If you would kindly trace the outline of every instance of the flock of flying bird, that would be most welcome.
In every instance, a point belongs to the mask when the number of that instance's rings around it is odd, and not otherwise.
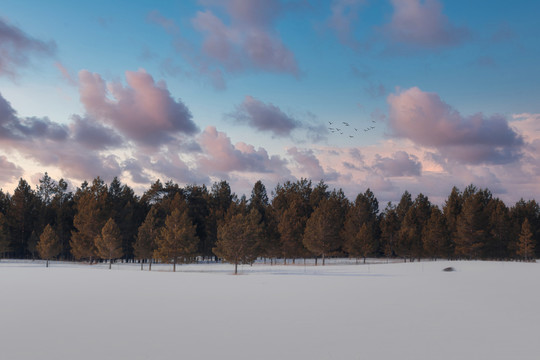
[[[344,134],[344,130],[336,127],[328,127],[329,130],[333,133],[338,133],[342,135]],[[373,125],[363,129],[364,132],[368,132],[376,128]],[[346,127],[350,127],[350,124],[347,122],[342,122],[342,124]],[[355,132],[358,132],[359,130],[357,128],[353,127],[351,128],[355,130]],[[333,124],[333,122],[328,121],[329,125],[332,126]],[[354,138],[354,135],[347,135],[351,138]],[[372,120],[372,123],[375,123],[375,120]]]

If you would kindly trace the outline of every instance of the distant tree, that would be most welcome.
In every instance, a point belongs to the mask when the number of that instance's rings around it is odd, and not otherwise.
[[[359,257],[363,258],[363,262],[365,263],[367,257],[373,254],[376,249],[375,243],[373,237],[373,231],[367,223],[363,223],[359,229],[353,233],[347,233],[345,236],[344,250],[352,257],[358,259]]]
[[[344,240],[344,249],[351,257],[362,257],[365,263],[366,257],[374,254],[377,249],[376,232],[378,228],[378,202],[371,190],[368,188],[364,194],[359,194],[356,199],[354,204],[348,208],[342,233]]]
[[[397,243],[397,234],[400,228],[400,224],[396,210],[395,206],[389,201],[381,217],[380,222],[381,238],[383,246],[383,252],[387,258],[391,257],[396,255]]]
[[[187,262],[192,260],[196,253],[199,240],[196,234],[196,226],[189,217],[186,205],[184,204],[178,208],[174,209],[171,214],[167,216],[164,227],[160,231],[159,235],[156,240],[157,244],[157,248],[154,252],[154,258],[158,259],[164,262],[173,263],[173,271],[176,271],[176,264],[179,262]]]
[[[340,249],[343,243],[340,232],[343,226],[345,210],[343,206],[343,197],[334,192],[328,199],[322,199],[317,207],[311,215],[306,224],[305,231],[303,237],[303,244],[310,252],[317,256],[321,256],[323,265],[325,264],[325,258],[333,252]]]
[[[279,256],[280,250],[279,233],[277,227],[277,220],[270,206],[268,197],[265,185],[260,180],[255,183],[252,190],[247,209],[249,212],[253,210],[258,212],[260,221],[259,224],[261,228],[261,234],[259,237],[257,248],[258,248],[258,255],[265,258],[271,258]]]
[[[108,217],[113,218],[121,232],[122,246],[124,256],[128,259],[133,259],[133,244],[135,240],[140,223],[144,220],[144,215],[139,205],[139,200],[132,189],[127,185],[121,183],[119,179],[115,177],[108,187],[107,200],[107,213]]]
[[[136,241],[134,245],[134,252],[135,258],[141,260],[141,271],[143,268],[143,260],[148,260],[149,264],[149,271],[151,271],[152,260],[154,251],[156,247],[156,240],[159,233],[157,214],[157,207],[153,206],[150,210],[141,226],[139,227]]]
[[[8,228],[8,222],[5,215],[1,212],[0,213],[0,259],[6,257],[6,254],[10,252],[11,250],[9,235]]]
[[[234,275],[238,273],[238,264],[251,264],[256,260],[257,256],[259,240],[262,234],[262,227],[260,223],[260,215],[257,210],[253,208],[249,213],[231,211],[223,222],[221,222],[218,228],[218,239],[213,251],[216,255],[235,265]]]
[[[21,178],[10,200],[8,217],[10,224],[12,243],[11,244],[13,255],[18,258],[26,258],[28,255],[28,241],[34,229],[38,218],[39,200],[30,186],[25,180]]]
[[[101,259],[108,260],[109,264],[109,269],[111,269],[113,259],[114,260],[120,258],[124,255],[122,247],[122,239],[121,232],[119,228],[114,219],[110,218],[109,219],[102,229],[100,234],[95,237],[95,246],[97,250],[97,254]]]
[[[213,249],[217,240],[218,225],[225,217],[231,205],[237,198],[237,197],[231,190],[230,186],[227,181],[222,181],[218,182],[215,182],[212,187],[209,196],[209,213],[206,219],[206,228],[208,240],[205,248]],[[205,254],[212,257],[213,253],[209,254]]]
[[[71,251],[76,260],[87,259],[92,262],[96,254],[95,239],[100,233],[108,218],[107,216],[108,212],[107,203],[108,192],[107,187],[98,176],[93,182],[90,188],[84,182],[75,195],[75,203],[76,213],[73,221],[75,230],[73,230],[70,242]]]
[[[312,191],[311,182],[305,179],[302,179],[293,183],[288,180],[285,184],[276,186],[275,195],[272,201],[272,208],[277,220],[277,228],[280,235],[281,252],[286,262],[287,258],[295,260],[297,258],[309,256],[309,252],[302,243],[302,239],[307,220],[313,211],[310,204]]]
[[[489,229],[489,217],[485,210],[487,205],[491,199],[491,196],[487,190],[479,190],[470,185],[464,193],[464,201],[462,210],[457,220],[457,237],[455,240],[455,255],[461,258],[476,259],[481,257],[486,240],[486,234]]]
[[[509,251],[511,247],[512,225],[509,214],[509,211],[506,205],[500,200],[496,199],[490,204],[489,219],[489,239],[484,247],[484,257],[492,259],[503,259],[509,257]]]
[[[184,188],[184,192],[188,208],[188,214],[196,228],[196,234],[199,240],[197,253],[205,257],[212,256],[212,249],[214,241],[211,235],[211,229],[208,228],[207,223],[210,216],[210,207],[211,197],[206,186],[189,185]]]
[[[511,253],[515,254],[517,250],[517,239],[519,238],[523,222],[526,218],[530,225],[535,243],[540,242],[540,205],[534,200],[525,201],[521,198],[510,210],[509,215],[512,226],[511,237],[516,240],[510,242],[509,247]],[[540,245],[536,249],[536,256],[540,257]]]
[[[522,225],[522,227],[517,245],[517,256],[521,259],[525,261],[533,261],[535,256],[535,243],[533,238],[533,234],[528,219],[525,219]]]
[[[40,236],[39,241],[37,244],[37,250],[39,255],[42,259],[46,260],[46,267],[50,266],[49,265],[49,260],[56,257],[60,254],[61,250],[59,239],[57,235],[49,223],[45,228],[43,232]]]
[[[451,253],[455,251],[455,240],[457,237],[457,225],[458,217],[462,210],[463,202],[463,198],[461,193],[458,188],[454,186],[452,189],[450,194],[445,202],[442,209],[448,229],[450,240]]]
[[[430,217],[422,231],[422,239],[424,254],[426,257],[433,258],[449,258],[451,254],[449,235],[444,215],[438,207],[434,206],[431,211]]]

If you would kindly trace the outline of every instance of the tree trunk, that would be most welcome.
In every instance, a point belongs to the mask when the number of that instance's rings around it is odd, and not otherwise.
[[[177,271],[176,270],[176,257],[173,261],[173,272]]]
[[[111,269],[112,265],[112,259],[109,259],[109,269]]]
[[[141,258],[140,262],[141,266],[141,272],[143,269],[143,261]]]
[[[46,266],[48,269],[49,265],[49,261],[47,258],[46,262]]]
[[[366,261],[366,257],[363,258],[363,262],[365,265]]]
[[[151,271],[151,264],[152,266],[153,259],[149,259],[149,269],[147,270]]]
[[[318,258],[316,255],[315,257],[315,265],[316,267],[318,262]]]
[[[235,262],[235,270],[234,274],[237,275],[237,270],[238,264],[239,263]]]
[[[322,257],[322,264],[324,267],[325,263],[325,255],[323,252]]]

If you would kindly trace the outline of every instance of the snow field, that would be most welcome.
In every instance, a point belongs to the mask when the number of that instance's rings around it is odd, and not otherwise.
[[[538,359],[537,337],[540,332],[540,317],[537,304],[540,297],[540,263],[468,262],[434,262],[357,265],[340,263],[324,266],[274,265],[241,266],[241,276],[232,276],[233,266],[228,264],[202,264],[182,265],[172,274],[168,265],[153,266],[153,272],[141,272],[136,264],[115,265],[109,272],[104,265],[65,264],[53,263],[47,270],[42,263],[18,262],[2,260],[0,266],[0,358],[8,360],[119,359],[388,359]],[[446,266],[453,266],[457,272],[442,272]]]

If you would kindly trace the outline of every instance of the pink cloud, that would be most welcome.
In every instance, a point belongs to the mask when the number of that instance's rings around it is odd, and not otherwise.
[[[415,155],[411,155],[404,151],[397,151],[390,157],[381,157],[377,153],[373,167],[381,172],[384,176],[389,177],[414,176],[421,176],[422,164]]]
[[[300,172],[307,174],[308,178],[314,180],[318,180],[331,181],[336,180],[339,176],[338,172],[332,171],[326,172],[321,165],[319,160],[314,153],[313,150],[307,149],[299,149],[296,147],[292,147],[287,150],[287,153],[291,156],[298,166]]]
[[[127,87],[117,82],[106,84],[99,74],[91,73],[83,69],[79,74],[80,90],[80,98],[88,114],[114,127],[129,139],[141,144],[157,146],[170,141],[178,134],[192,135],[199,130],[192,120],[192,116],[189,110],[182,101],[173,99],[164,82],[155,82],[151,75],[142,70],[136,72],[126,71]]]
[[[233,145],[230,139],[224,132],[220,132],[214,127],[208,126],[201,134],[199,138],[199,142],[204,152],[198,160],[200,172],[227,176],[227,173],[234,171],[243,172],[272,173],[287,177],[290,173],[286,166],[286,161],[277,156],[269,156],[266,150],[262,148],[257,149],[253,146],[242,142]]]
[[[214,6],[219,9],[223,8],[230,19],[230,24],[225,24],[212,10],[199,11],[192,21],[194,28],[205,35],[202,48],[205,55],[216,61],[228,71],[234,72],[252,69],[288,73],[298,76],[299,70],[293,53],[287,48],[274,30],[273,25],[283,10],[281,3],[275,0],[231,0],[219,2],[211,1],[202,2],[208,6]]]
[[[0,17],[0,75],[4,74],[12,77],[16,75],[20,67],[27,66],[31,61],[31,56],[52,56],[56,50],[56,44],[53,42],[46,42],[33,38],[20,29],[8,23]]]
[[[383,32],[388,36],[389,40],[396,44],[421,48],[435,48],[458,45],[469,37],[469,32],[467,28],[453,25],[448,18],[442,11],[442,4],[437,0],[391,0],[394,10],[391,21],[383,28]]]
[[[487,117],[480,113],[467,117],[462,116],[459,112],[441,100],[437,94],[421,91],[417,86],[391,95],[386,98],[390,106],[389,117],[389,124],[394,134],[398,137],[407,138],[419,145],[436,148],[445,158],[473,164],[486,163],[504,164],[517,160],[521,155],[523,144],[523,138],[509,127],[507,119],[498,115]]]

